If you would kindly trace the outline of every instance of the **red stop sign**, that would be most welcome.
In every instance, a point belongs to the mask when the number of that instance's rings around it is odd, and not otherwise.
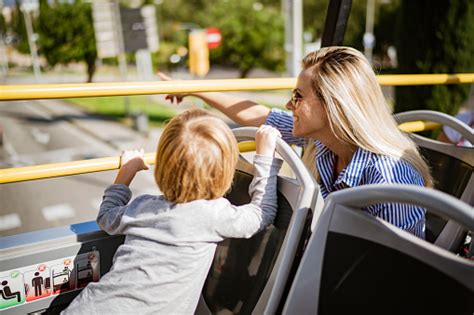
[[[213,49],[218,47],[220,45],[222,38],[222,36],[219,29],[215,27],[209,27],[211,28],[207,28],[207,37],[208,45],[209,49]]]

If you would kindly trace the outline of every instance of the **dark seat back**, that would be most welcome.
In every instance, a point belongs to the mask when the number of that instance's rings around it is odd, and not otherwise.
[[[224,309],[235,314],[251,314],[269,278],[277,258],[287,231],[293,211],[288,201],[282,194],[278,192],[278,211],[273,225],[249,239],[228,239],[219,244],[203,290],[203,295],[209,309],[214,313]],[[233,190],[226,196],[236,205],[241,205],[250,202],[250,197],[248,193],[248,187],[252,179],[251,175],[237,170],[234,180]]]
[[[411,134],[412,138],[419,147],[422,154],[424,156],[431,168],[431,172],[435,183],[434,187],[466,202],[472,205],[474,204],[474,175],[473,171],[474,163],[474,148],[466,147],[459,147],[453,144],[445,143],[427,138],[416,134]],[[464,240],[467,231],[452,221],[451,222],[434,214],[428,212],[426,219],[426,239],[438,246],[454,252],[457,251]],[[419,110],[399,113],[394,116],[399,123],[420,120],[433,121],[452,128],[458,132],[466,139],[474,144],[474,132],[472,128],[454,117],[440,112],[425,110]]]
[[[430,209],[438,215],[454,220],[467,229],[474,229],[474,219],[471,206],[442,192],[416,186],[404,185],[367,185],[348,189],[331,194],[326,200],[326,205],[306,248],[284,308],[284,314],[378,314],[382,313],[395,314],[411,313],[422,314],[470,314],[474,308],[474,261],[462,258],[364,212],[363,208],[369,205],[384,202],[410,203]]]
[[[431,169],[432,175],[435,181],[434,186],[435,189],[442,191],[459,199],[461,199],[465,191],[473,172],[474,167],[459,159],[439,151],[423,147],[419,150],[428,162]],[[441,233],[447,224],[447,220],[429,212],[426,215],[426,239],[431,242],[434,243]]]

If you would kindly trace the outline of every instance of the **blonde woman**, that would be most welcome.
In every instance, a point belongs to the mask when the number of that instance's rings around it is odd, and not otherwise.
[[[248,238],[272,222],[277,210],[276,178],[282,161],[273,158],[278,131],[270,126],[262,126],[257,133],[257,154],[254,160],[255,175],[248,189],[252,203],[240,206],[233,206],[222,196],[230,189],[238,156],[237,143],[229,127],[221,120],[208,114],[202,110],[191,110],[174,117],[164,130],[159,142],[156,159],[155,178],[163,196],[141,195],[129,203],[131,196],[129,186],[137,172],[148,168],[143,159],[143,151],[127,151],[122,155],[120,168],[114,184],[106,189],[97,220],[101,228],[108,233],[125,235],[125,243],[118,248],[113,260],[112,269],[98,282],[90,283],[62,314],[194,314],[217,244],[225,238]]]
[[[273,126],[281,132],[283,139],[289,143],[306,147],[303,159],[319,184],[324,199],[333,191],[366,184],[385,183],[401,183],[432,187],[432,181],[428,167],[418,152],[415,144],[399,130],[381,91],[374,72],[365,57],[357,50],[347,47],[328,47],[308,54],[303,60],[303,69],[299,76],[291,100],[285,105],[291,113],[275,109],[271,110],[254,102],[217,93],[202,93],[186,94],[199,97],[228,116],[239,124],[255,126],[266,124]],[[424,239],[425,219],[425,209],[413,206],[401,204],[380,204],[367,207],[366,211]],[[185,94],[166,96],[172,102],[181,102]],[[165,80],[170,78],[162,76]]]

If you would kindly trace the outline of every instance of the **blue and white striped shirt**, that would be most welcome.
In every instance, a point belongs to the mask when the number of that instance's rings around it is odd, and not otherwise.
[[[315,161],[321,178],[319,187],[324,199],[332,192],[350,187],[368,184],[397,183],[424,186],[424,180],[420,173],[410,164],[403,160],[399,160],[386,156],[377,154],[358,148],[354,154],[348,166],[334,180],[333,176],[334,172],[335,154],[320,142],[315,140],[317,150]],[[415,235],[424,239],[425,235],[425,208],[404,204],[390,203],[372,205],[366,208],[367,212]],[[305,145],[305,139],[296,137],[292,135],[293,121],[292,114],[274,108],[267,118],[266,123],[278,129],[287,143],[301,146]]]

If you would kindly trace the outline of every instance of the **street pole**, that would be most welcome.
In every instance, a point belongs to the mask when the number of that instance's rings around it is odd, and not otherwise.
[[[288,75],[291,75],[292,64],[291,60],[292,52],[291,31],[292,27],[291,20],[290,0],[281,0],[281,13],[284,19],[284,43],[285,61],[286,71]]]
[[[286,62],[287,72],[292,76],[297,76],[300,72],[303,48],[302,31],[303,27],[302,0],[281,0],[282,13],[285,24],[285,42],[284,47],[286,54]]]
[[[0,34],[0,74],[4,79],[7,75],[8,71],[8,59],[6,51],[6,47],[3,35]]]
[[[372,63],[372,57],[373,49],[375,41],[374,33],[374,12],[375,0],[367,0],[366,19],[366,25],[364,37],[364,53],[367,59]]]
[[[302,0],[292,0],[292,19],[293,39],[292,37],[293,45],[292,72],[292,76],[296,77],[299,73],[301,69],[301,63],[303,56],[302,57],[303,45],[303,21],[302,4]]]
[[[40,84],[41,78],[41,73],[40,64],[37,51],[36,41],[36,37],[33,31],[32,21],[30,11],[26,6],[21,6],[24,17],[26,28],[29,46],[32,59],[33,68],[36,82]]]
[[[113,2],[115,21],[117,36],[119,52],[118,54],[119,70],[121,75],[122,81],[127,82],[127,64],[125,51],[125,47],[123,35],[122,25],[120,13],[120,3],[116,0]],[[128,96],[125,96],[124,99],[125,111],[125,115],[128,116],[130,115],[130,104]]]

